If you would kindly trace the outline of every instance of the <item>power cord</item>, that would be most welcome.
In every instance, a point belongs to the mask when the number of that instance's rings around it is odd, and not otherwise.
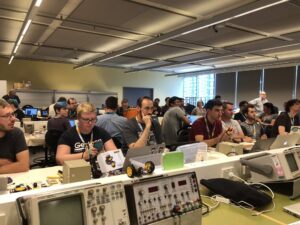
[[[236,176],[233,172],[229,172],[229,174],[228,174],[230,178],[235,178],[240,181],[241,181],[246,184],[250,186],[255,186],[258,188],[259,188],[258,186],[261,186],[268,190],[270,194],[272,199],[272,203],[273,205],[271,209],[264,210],[262,211],[258,211],[254,210],[254,206],[253,206],[250,204],[243,201],[239,202],[238,203],[239,207],[252,211],[252,215],[255,216],[257,216],[261,214],[269,212],[274,211],[276,206],[274,200],[273,200],[275,196],[273,191],[266,185],[262,183],[250,183],[243,179],[238,176]],[[246,207],[240,204],[243,204],[249,206],[249,208]]]

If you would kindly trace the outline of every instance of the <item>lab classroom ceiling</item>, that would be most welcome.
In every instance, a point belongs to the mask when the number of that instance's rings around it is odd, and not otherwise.
[[[27,0],[0,0],[0,56],[9,59],[14,55],[14,59],[24,59],[71,63],[77,68],[94,65],[125,68],[127,72],[132,72],[145,70],[160,71],[170,74],[179,74],[192,71],[205,72],[221,71],[226,69],[255,68],[259,65],[296,64],[300,62],[300,0],[281,1],[277,0],[148,0],[44,0],[39,8],[34,7],[35,1]],[[17,42],[28,18],[32,21],[17,51],[13,53]]]

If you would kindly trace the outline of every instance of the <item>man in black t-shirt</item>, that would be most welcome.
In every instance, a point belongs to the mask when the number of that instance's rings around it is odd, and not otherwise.
[[[73,127],[62,134],[58,143],[56,158],[58,164],[63,164],[67,160],[84,159],[88,161],[90,157],[92,158],[96,157],[99,152],[104,149],[106,151],[113,150],[117,149],[116,148],[113,141],[108,133],[104,130],[100,128],[95,126],[97,120],[97,116],[96,109],[94,105],[89,103],[83,103],[78,106],[77,111],[78,125]]]
[[[22,172],[29,170],[29,152],[25,140],[23,132],[19,129],[14,127],[14,125],[16,118],[13,111],[12,107],[4,100],[0,99],[0,174],[4,174]]]
[[[277,118],[272,129],[271,137],[275,137],[279,134],[286,134],[290,132],[292,126],[300,126],[300,119],[298,115],[298,114],[300,111],[300,100],[298,99],[292,99],[285,103],[285,112],[281,113]]]

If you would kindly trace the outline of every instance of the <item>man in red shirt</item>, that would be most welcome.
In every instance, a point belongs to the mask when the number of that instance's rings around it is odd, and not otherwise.
[[[190,133],[190,141],[197,141],[201,142],[204,141],[209,147],[214,146],[216,146],[219,142],[226,141],[230,140],[232,134],[232,130],[230,128],[227,130],[223,130],[222,127],[221,119],[222,111],[222,102],[218,100],[212,99],[214,100],[210,100],[206,103],[205,108],[207,112],[205,116],[200,118],[194,122],[191,128]]]

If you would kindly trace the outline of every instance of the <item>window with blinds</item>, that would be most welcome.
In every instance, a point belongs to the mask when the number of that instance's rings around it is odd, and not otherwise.
[[[184,77],[183,84],[183,96],[184,98],[186,103],[190,103],[191,104],[196,105],[198,100],[202,100],[205,103],[210,99],[214,98],[215,88],[215,75],[213,74],[208,74],[206,75],[198,75],[186,77]]]

